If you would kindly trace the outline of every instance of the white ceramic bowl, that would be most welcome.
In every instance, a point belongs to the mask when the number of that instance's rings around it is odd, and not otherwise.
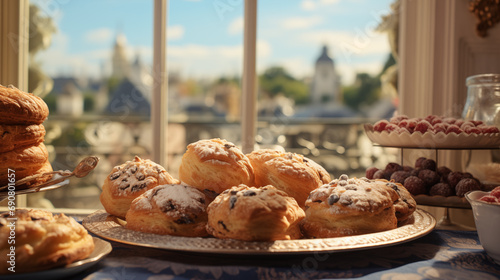
[[[466,199],[471,203],[474,219],[480,242],[487,254],[494,259],[496,263],[500,264],[500,204],[487,203],[479,200],[482,197],[489,194],[489,192],[477,191],[472,191],[465,194]]]

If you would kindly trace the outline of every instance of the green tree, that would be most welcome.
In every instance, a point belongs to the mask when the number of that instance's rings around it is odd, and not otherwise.
[[[381,85],[379,76],[372,76],[366,73],[357,73],[356,78],[354,85],[349,87],[344,88],[344,101],[347,106],[355,110],[357,110],[364,105],[368,105],[373,103],[379,99],[380,89],[380,85]]]
[[[291,75],[282,67],[278,66],[274,66],[267,69],[264,73],[259,76],[259,87],[263,93],[272,98],[282,93],[285,96],[294,100],[296,104],[302,104],[308,101],[309,90],[306,84],[301,81],[296,79]]]

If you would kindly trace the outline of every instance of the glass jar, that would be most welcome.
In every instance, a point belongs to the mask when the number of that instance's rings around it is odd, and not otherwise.
[[[466,120],[479,120],[488,125],[493,125],[500,128],[500,74],[481,74],[468,77],[466,80],[467,90],[467,99],[462,114],[462,118]],[[492,149],[490,150],[476,150],[467,152],[468,156],[465,164],[466,170],[485,183],[493,181],[497,182],[500,177],[500,149]]]
[[[468,77],[466,80],[467,90],[467,99],[462,114],[462,118],[466,120],[480,120],[489,125],[494,125],[500,128],[500,74],[481,74]]]

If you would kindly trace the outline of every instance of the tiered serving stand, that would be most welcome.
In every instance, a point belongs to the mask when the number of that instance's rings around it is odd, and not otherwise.
[[[438,164],[438,152],[441,150],[491,150],[500,148],[500,133],[490,134],[458,134],[454,133],[446,134],[442,132],[437,133],[427,132],[423,134],[419,132],[412,133],[406,132],[401,133],[395,132],[375,132],[371,124],[365,124],[365,130],[366,134],[371,141],[376,145],[383,147],[394,148],[399,148],[401,153],[401,162],[404,159],[403,154],[404,149],[416,149],[433,150],[435,153],[435,160]],[[452,196],[446,197],[442,196],[416,195],[414,197],[418,205],[437,207],[443,207],[445,212],[443,216],[436,226],[441,229],[448,229],[471,230],[471,228],[453,223],[449,217],[449,208],[467,209],[471,209],[471,205],[464,197]]]

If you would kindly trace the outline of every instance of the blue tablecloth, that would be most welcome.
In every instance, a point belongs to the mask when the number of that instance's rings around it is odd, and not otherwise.
[[[172,252],[164,250],[139,247],[112,242],[113,251],[96,265],[71,278],[92,280],[103,279],[137,280],[182,279],[331,279],[339,278],[346,279],[400,279],[405,280],[428,279],[500,279],[500,265],[496,264],[485,252],[481,246],[476,231],[455,231],[435,230],[425,236],[407,243],[381,248],[338,253],[321,253],[291,256],[226,256]]]

